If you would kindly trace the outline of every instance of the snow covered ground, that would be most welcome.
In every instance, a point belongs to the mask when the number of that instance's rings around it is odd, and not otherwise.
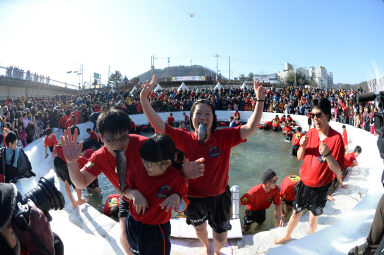
[[[293,234],[293,240],[285,245],[275,246],[272,239],[285,234],[285,228],[275,228],[269,231],[261,232],[254,235],[245,235],[242,240],[230,240],[223,250],[223,254],[346,254],[350,248],[363,242],[369,231],[374,215],[377,204],[383,192],[383,188],[380,181],[383,168],[383,161],[380,157],[376,144],[377,138],[365,131],[347,125],[350,151],[357,145],[361,145],[363,151],[358,159],[360,166],[352,168],[344,183],[350,187],[346,190],[338,189],[334,194],[335,202],[327,202],[324,215],[320,216],[318,230],[315,234],[308,236],[308,215],[304,215]],[[67,200],[64,210],[50,212],[53,218],[51,224],[52,228],[63,240],[66,254],[76,255],[91,254],[95,255],[114,254],[124,254],[119,241],[119,225],[111,219],[101,214],[87,203],[74,210],[65,193],[64,184],[55,177],[57,186]],[[32,164],[34,171],[37,175],[37,179],[20,179],[17,185],[20,192],[24,194],[36,185],[39,178],[46,175],[55,176],[53,169],[53,161],[51,157],[44,159],[43,137],[31,143],[25,150]],[[196,254],[200,252],[202,246],[199,241],[191,239],[172,239],[172,254]],[[147,119],[142,115],[131,115],[132,120],[138,125],[147,124]],[[230,111],[217,111],[218,120],[227,120],[234,113]],[[308,129],[306,116],[292,116],[305,130]],[[80,124],[81,138],[85,137],[87,127],[91,127],[91,123]],[[272,119],[277,114],[273,113],[263,113],[262,122]],[[331,126],[341,133],[341,123],[331,122]],[[174,112],[175,121],[184,120],[181,112]],[[252,112],[240,112],[242,120],[247,120]],[[160,113],[161,117],[165,120],[169,113]]]

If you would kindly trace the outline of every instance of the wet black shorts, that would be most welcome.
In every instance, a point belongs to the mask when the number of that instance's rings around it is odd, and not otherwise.
[[[266,210],[264,209],[262,210],[255,210],[257,211],[249,210],[245,210],[245,214],[243,218],[243,221],[244,225],[249,225],[255,222],[259,224],[262,224],[266,219]]]
[[[314,216],[318,216],[323,214],[323,209],[326,203],[329,189],[332,183],[332,181],[326,185],[322,187],[311,187],[304,185],[302,181],[296,184],[296,197],[294,203],[294,210],[298,213],[306,209],[310,210]]]
[[[119,218],[127,217],[127,216],[129,212],[129,202],[124,199],[121,197],[120,196],[119,212]]]
[[[129,248],[132,254],[149,255],[157,254],[158,255],[169,255],[171,248],[170,238],[171,228],[170,221],[164,224],[156,225],[150,225],[141,223],[137,221],[129,214],[126,219],[126,224],[125,228],[127,236],[127,238],[130,248]]]
[[[98,180],[97,176],[96,178],[92,183],[88,185],[88,188],[90,188],[94,189],[98,187],[99,187]]]
[[[224,193],[218,196],[212,197],[202,198],[198,198],[188,197],[190,203],[188,207],[185,212],[187,224],[195,226],[198,226],[202,224],[207,220],[212,229],[217,233],[221,233],[226,232],[232,228],[230,222],[231,206],[232,208],[231,197],[231,193],[228,185]]]
[[[52,151],[53,153],[54,146],[48,146],[48,147],[51,153]]]
[[[54,160],[54,167],[56,174],[62,181],[66,181],[72,186],[75,188],[74,184],[71,181],[68,170],[67,163],[59,157],[56,156]]]

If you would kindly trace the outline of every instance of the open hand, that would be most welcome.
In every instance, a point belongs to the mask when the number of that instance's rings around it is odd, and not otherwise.
[[[167,212],[171,209],[178,210],[180,201],[180,198],[178,194],[173,194],[169,196],[161,203],[160,207],[163,209],[165,208],[166,212]]]
[[[143,89],[141,91],[140,96],[140,100],[144,100],[148,98],[149,95],[151,90],[152,90],[154,85],[156,82],[156,78],[157,78],[155,74],[152,78],[151,82],[149,84],[147,81],[143,82]]]
[[[140,216],[140,214],[144,214],[149,207],[147,202],[145,198],[141,193],[140,191],[136,190],[132,192],[133,201],[132,199],[134,205],[136,209],[136,211]]]
[[[78,129],[75,129],[74,134],[72,135],[69,127],[67,130],[64,130],[64,134],[60,139],[61,145],[62,143],[63,153],[65,158],[68,164],[69,163],[76,162],[81,154],[83,145],[83,141],[79,144],[77,143],[78,133]]]
[[[259,80],[255,81],[254,82],[254,87],[255,95],[257,100],[264,100],[265,98],[265,91],[262,85],[259,84]]]

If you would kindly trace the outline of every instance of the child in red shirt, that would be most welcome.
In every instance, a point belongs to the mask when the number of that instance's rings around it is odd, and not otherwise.
[[[125,191],[124,196],[130,200],[129,205],[130,213],[127,218],[126,225],[127,237],[131,252],[135,254],[170,254],[171,245],[169,237],[171,230],[170,222],[172,209],[179,212],[184,211],[189,203],[187,196],[187,187],[184,177],[180,171],[184,157],[184,154],[176,149],[175,145],[169,136],[165,135],[156,135],[144,143],[140,150],[140,155],[141,159],[133,169],[127,173],[127,187]]]
[[[360,154],[362,150],[360,146],[356,146],[353,152],[350,153],[346,153],[344,156],[344,168],[342,172],[342,176],[343,178],[347,175],[348,171],[348,168],[355,166],[358,166],[358,163],[356,159]]]
[[[300,181],[300,177],[296,175],[289,175],[284,178],[280,185],[280,196],[284,205],[285,205],[286,209],[285,210],[283,206],[282,209],[282,215],[285,216],[291,211],[293,207],[293,203],[295,199],[295,184],[299,182]]]
[[[241,203],[247,207],[243,220],[243,231],[246,232],[250,229],[252,223],[257,222],[255,223],[261,224],[265,221],[266,217],[266,210],[270,207],[273,201],[275,206],[276,216],[278,220],[278,225],[283,227],[284,223],[282,220],[282,210],[281,201],[279,193],[279,188],[276,184],[278,178],[273,170],[269,169],[264,171],[262,175],[262,183],[253,187],[246,193],[240,198]]]
[[[48,156],[47,149],[48,147],[52,154],[55,145],[57,144],[57,140],[55,135],[53,134],[51,129],[49,128],[47,128],[45,132],[46,134],[46,136],[44,140],[45,154],[45,158],[49,157]]]
[[[342,138],[344,145],[345,151],[349,150],[348,149],[348,137],[346,127],[344,124],[342,127]]]
[[[291,155],[297,157],[297,151],[299,147],[300,143],[300,140],[303,135],[302,132],[301,134],[302,129],[301,127],[297,127],[297,132],[293,135],[292,140],[292,148]]]

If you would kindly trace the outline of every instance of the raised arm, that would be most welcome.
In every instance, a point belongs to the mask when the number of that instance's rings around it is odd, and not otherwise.
[[[71,180],[77,188],[81,189],[87,187],[92,181],[97,178],[87,171],[81,171],[77,162],[82,150],[83,142],[77,143],[78,133],[77,128],[72,136],[69,127],[68,129],[64,131],[64,135],[60,139],[62,145],[63,151],[64,156],[67,162],[68,169]]]
[[[251,134],[255,132],[260,121],[262,116],[264,105],[265,95],[265,91],[262,85],[259,85],[259,81],[257,80],[258,81],[254,81],[254,88],[256,99],[256,103],[255,108],[251,116],[246,124],[240,127],[240,133],[241,137],[243,140],[250,136]]]
[[[144,82],[144,86],[140,94],[140,100],[143,110],[143,111],[147,118],[150,123],[155,130],[161,134],[165,134],[165,123],[156,112],[152,107],[149,101],[148,100],[148,96],[153,87],[156,82],[156,75],[154,75],[150,83],[146,82]]]

